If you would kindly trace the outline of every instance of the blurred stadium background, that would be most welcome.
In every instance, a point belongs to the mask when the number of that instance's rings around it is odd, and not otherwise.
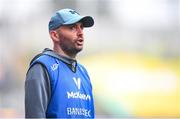
[[[140,117],[144,118],[155,117],[161,117],[165,118],[172,117],[180,117],[180,0],[0,0],[0,87],[0,118],[11,117],[24,117],[24,84],[26,72],[31,58],[41,51],[46,47],[52,48],[52,44],[48,34],[48,29],[47,25],[50,18],[54,11],[63,8],[73,8],[83,15],[90,15],[94,17],[95,21],[94,27],[84,30],[86,40],[84,50],[78,55],[78,60],[87,67],[92,80],[96,107],[96,117],[100,117],[104,118],[111,117],[119,118],[130,117]]]

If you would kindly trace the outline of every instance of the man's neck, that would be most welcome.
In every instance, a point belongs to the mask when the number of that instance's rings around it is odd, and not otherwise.
[[[60,48],[56,47],[53,48],[54,52],[55,52],[60,55],[64,57],[71,58],[69,59],[74,59],[75,61],[76,55],[74,54],[69,54],[65,52]]]

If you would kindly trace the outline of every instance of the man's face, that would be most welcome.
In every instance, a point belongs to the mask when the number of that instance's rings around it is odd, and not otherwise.
[[[82,23],[77,23],[75,24],[63,26],[60,27],[57,31],[59,38],[59,45],[63,51],[69,54],[76,54],[82,50],[83,48],[84,39],[83,34],[83,27]]]

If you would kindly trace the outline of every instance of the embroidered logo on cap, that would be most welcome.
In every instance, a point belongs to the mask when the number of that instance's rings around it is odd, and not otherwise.
[[[72,10],[68,11],[72,14],[76,14],[81,15],[79,13],[74,10]]]

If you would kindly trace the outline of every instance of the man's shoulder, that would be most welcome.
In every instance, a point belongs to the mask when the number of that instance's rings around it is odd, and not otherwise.
[[[79,63],[77,63],[77,65],[81,71],[82,71],[87,74],[88,74],[87,70],[84,65],[83,65]]]
[[[30,66],[33,62],[34,61],[43,55],[47,53],[45,52],[52,52],[52,50],[48,48],[45,48],[43,51],[35,55],[30,62]]]
[[[41,63],[37,63],[33,65],[30,67],[29,66],[29,71],[27,72],[36,72],[43,71],[45,69],[43,65]]]

